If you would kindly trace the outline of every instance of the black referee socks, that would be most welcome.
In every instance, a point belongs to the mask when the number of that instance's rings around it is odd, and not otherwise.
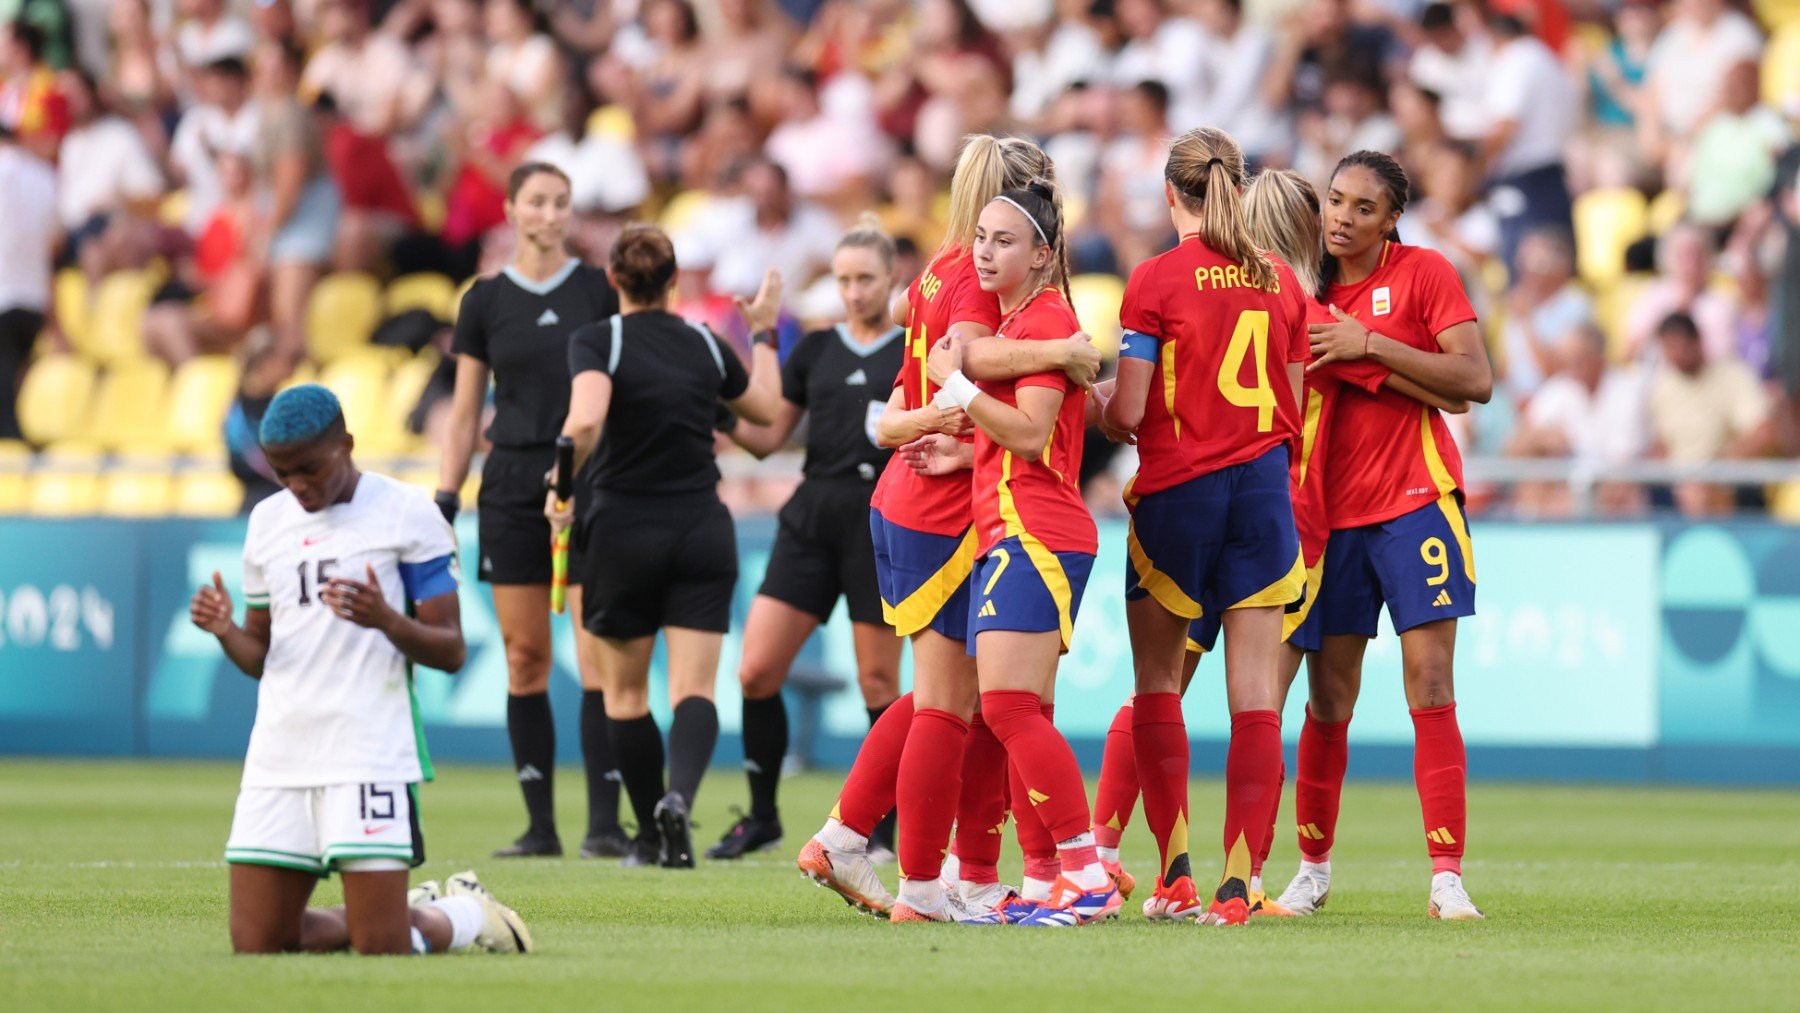
[[[655,815],[656,805],[664,795],[663,778],[664,749],[660,730],[653,715],[646,714],[641,717],[627,720],[607,719],[618,770],[638,823],[638,834],[641,839],[659,840]]]
[[[719,722],[715,702],[701,697],[689,697],[675,705],[669,738],[669,789],[681,795],[691,813],[699,784],[711,759],[719,734]]]
[[[618,814],[620,791],[620,780],[604,705],[604,694],[600,691],[583,691],[580,715],[581,745],[586,774],[588,809],[588,827],[586,836],[590,840],[619,830]]]
[[[545,692],[531,695],[509,695],[507,699],[507,727],[517,776],[529,816],[528,837],[552,839],[556,837],[553,794],[553,780],[555,757],[555,732],[549,695]]]
[[[760,701],[746,698],[742,701],[743,727],[742,731],[745,766],[750,792],[750,816],[759,821],[778,821],[777,792],[783,764],[789,745],[788,717],[780,691]]]

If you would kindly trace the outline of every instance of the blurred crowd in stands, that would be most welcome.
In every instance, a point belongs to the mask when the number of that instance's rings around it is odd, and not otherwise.
[[[1293,166],[1322,186],[1339,156],[1362,147],[1395,152],[1414,181],[1402,239],[1441,250],[1461,271],[1486,325],[1499,379],[1494,400],[1455,420],[1465,457],[1565,459],[1592,474],[1640,460],[1696,462],[1797,456],[1800,442],[1800,0],[1457,0],[375,0],[0,0],[0,440],[26,438],[37,455],[233,454],[242,477],[256,477],[245,417],[293,376],[337,376],[369,388],[363,423],[395,428],[372,442],[396,456],[430,457],[433,401],[449,391],[437,359],[461,283],[506,262],[502,181],[521,160],[551,160],[573,176],[578,252],[597,261],[625,221],[659,220],[677,241],[682,311],[742,341],[733,305],[774,265],[786,276],[791,330],[834,318],[840,307],[824,268],[841,227],[869,207],[902,242],[909,276],[941,240],[947,179],[963,135],[979,131],[1031,135],[1053,156],[1071,222],[1083,324],[1105,344],[1116,340],[1117,277],[1173,242],[1161,185],[1170,137],[1200,123],[1230,130],[1257,166]],[[1600,481],[1591,506],[1609,514],[1672,506],[1694,514],[1769,505],[1765,488]],[[1471,488],[1475,507],[1549,517],[1575,510],[1566,481]],[[1098,443],[1088,470],[1095,509],[1112,513],[1132,453]],[[193,439],[135,437],[175,417],[181,396],[209,398]],[[780,502],[782,481],[743,477],[733,501],[753,508]]]

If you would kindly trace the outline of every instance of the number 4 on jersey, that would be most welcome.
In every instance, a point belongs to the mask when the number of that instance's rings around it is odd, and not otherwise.
[[[1227,402],[1235,406],[1257,409],[1257,432],[1272,431],[1277,400],[1268,375],[1267,355],[1270,316],[1267,310],[1246,310],[1240,313],[1224,355],[1218,375],[1219,390]],[[1255,387],[1245,387],[1240,380],[1241,371],[1246,357],[1254,355]]]

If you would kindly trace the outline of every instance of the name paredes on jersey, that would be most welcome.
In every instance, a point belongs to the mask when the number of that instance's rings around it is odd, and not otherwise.
[[[1237,264],[1223,266],[1199,267],[1194,270],[1196,288],[1201,292],[1228,289],[1248,288],[1268,291],[1272,294],[1281,294],[1279,274],[1273,275],[1271,283],[1266,289],[1252,278]]]

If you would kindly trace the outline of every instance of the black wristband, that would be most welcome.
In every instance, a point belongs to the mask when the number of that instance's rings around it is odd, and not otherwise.
[[[438,491],[434,496],[434,502],[448,523],[453,524],[460,508],[460,497],[457,493],[448,491]]]
[[[751,337],[753,345],[765,345],[771,348],[779,348],[779,331],[773,328],[755,331]]]

